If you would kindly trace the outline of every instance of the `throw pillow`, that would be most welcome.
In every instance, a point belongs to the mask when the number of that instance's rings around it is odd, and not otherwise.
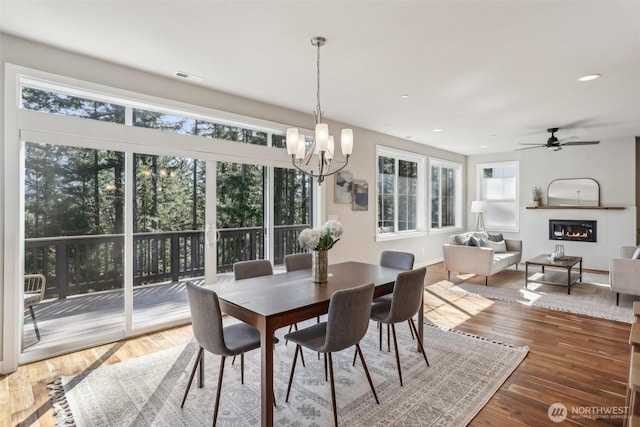
[[[504,240],[500,241],[501,242],[496,242],[489,240],[485,242],[488,247],[494,250],[494,252],[506,252],[506,244]]]
[[[495,242],[499,242],[504,240],[503,235],[500,233],[496,234],[488,234],[488,240]]]
[[[469,236],[465,241],[464,245],[467,246],[478,246],[477,244],[477,240],[475,237],[471,236]]]
[[[468,240],[468,236],[462,235],[455,235],[454,238],[455,244],[461,245],[465,245],[467,240]]]
[[[632,257],[632,259],[640,259],[640,248],[636,249]]]

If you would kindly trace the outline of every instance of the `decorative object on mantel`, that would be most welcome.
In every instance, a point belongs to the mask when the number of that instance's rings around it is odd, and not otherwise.
[[[623,210],[626,208],[622,206],[537,206],[539,207],[531,206],[527,206],[526,209],[552,210],[570,209],[581,210]]]
[[[301,246],[305,249],[313,249],[312,264],[312,282],[319,283],[327,282],[328,276],[328,252],[340,239],[343,233],[343,227],[339,221],[329,220],[322,227],[314,229],[306,229],[301,232],[298,239]]]
[[[536,186],[532,187],[532,194],[533,206],[538,208],[541,204],[542,196],[542,189],[539,187]]]
[[[590,178],[578,178],[576,179],[557,179],[550,182],[547,189],[547,205],[550,206],[600,206],[599,193],[599,186],[598,182]]]
[[[487,202],[483,200],[479,200],[477,201],[472,201],[471,208],[471,212],[477,214],[476,231],[484,231],[485,227],[483,219],[483,213],[487,211]]]
[[[307,152],[305,136],[299,132],[297,128],[288,128],[286,136],[287,151],[291,158],[292,164],[300,171],[310,176],[317,178],[318,185],[322,184],[326,176],[332,175],[343,169],[348,163],[353,147],[353,129],[342,129],[341,136],[341,147],[345,160],[338,169],[330,170],[335,151],[333,136],[329,135],[329,129],[327,123],[322,123],[324,113],[321,109],[320,102],[320,49],[326,42],[325,37],[315,37],[310,40],[312,45],[317,47],[317,89],[316,93],[317,99],[316,111],[314,111],[315,127],[314,138]]]

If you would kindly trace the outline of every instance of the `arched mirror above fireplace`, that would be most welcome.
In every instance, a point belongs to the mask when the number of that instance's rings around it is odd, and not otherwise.
[[[548,185],[547,194],[547,206],[600,206],[599,191],[599,186],[598,182],[590,178],[579,178],[575,179],[557,179],[553,181]]]

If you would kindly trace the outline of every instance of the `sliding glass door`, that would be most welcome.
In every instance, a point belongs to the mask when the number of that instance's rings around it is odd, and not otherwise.
[[[32,280],[25,280],[23,330],[21,345],[24,352],[49,350],[54,352],[64,348],[71,342],[77,343],[99,336],[120,336],[124,328],[124,268],[123,259],[124,237],[124,153],[110,150],[83,148],[53,144],[26,142],[25,147],[24,209],[24,275]],[[33,275],[42,275],[44,280],[34,281]]]
[[[205,226],[206,175],[205,161],[186,157],[134,154],[133,255],[133,329],[146,328],[156,324],[188,318],[189,312],[184,283],[187,279],[201,280],[205,273]]]

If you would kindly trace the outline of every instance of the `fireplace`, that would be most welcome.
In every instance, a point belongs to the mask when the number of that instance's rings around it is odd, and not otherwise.
[[[578,241],[587,242],[597,242],[597,221],[587,220],[563,220],[549,219],[549,239],[552,240]]]

